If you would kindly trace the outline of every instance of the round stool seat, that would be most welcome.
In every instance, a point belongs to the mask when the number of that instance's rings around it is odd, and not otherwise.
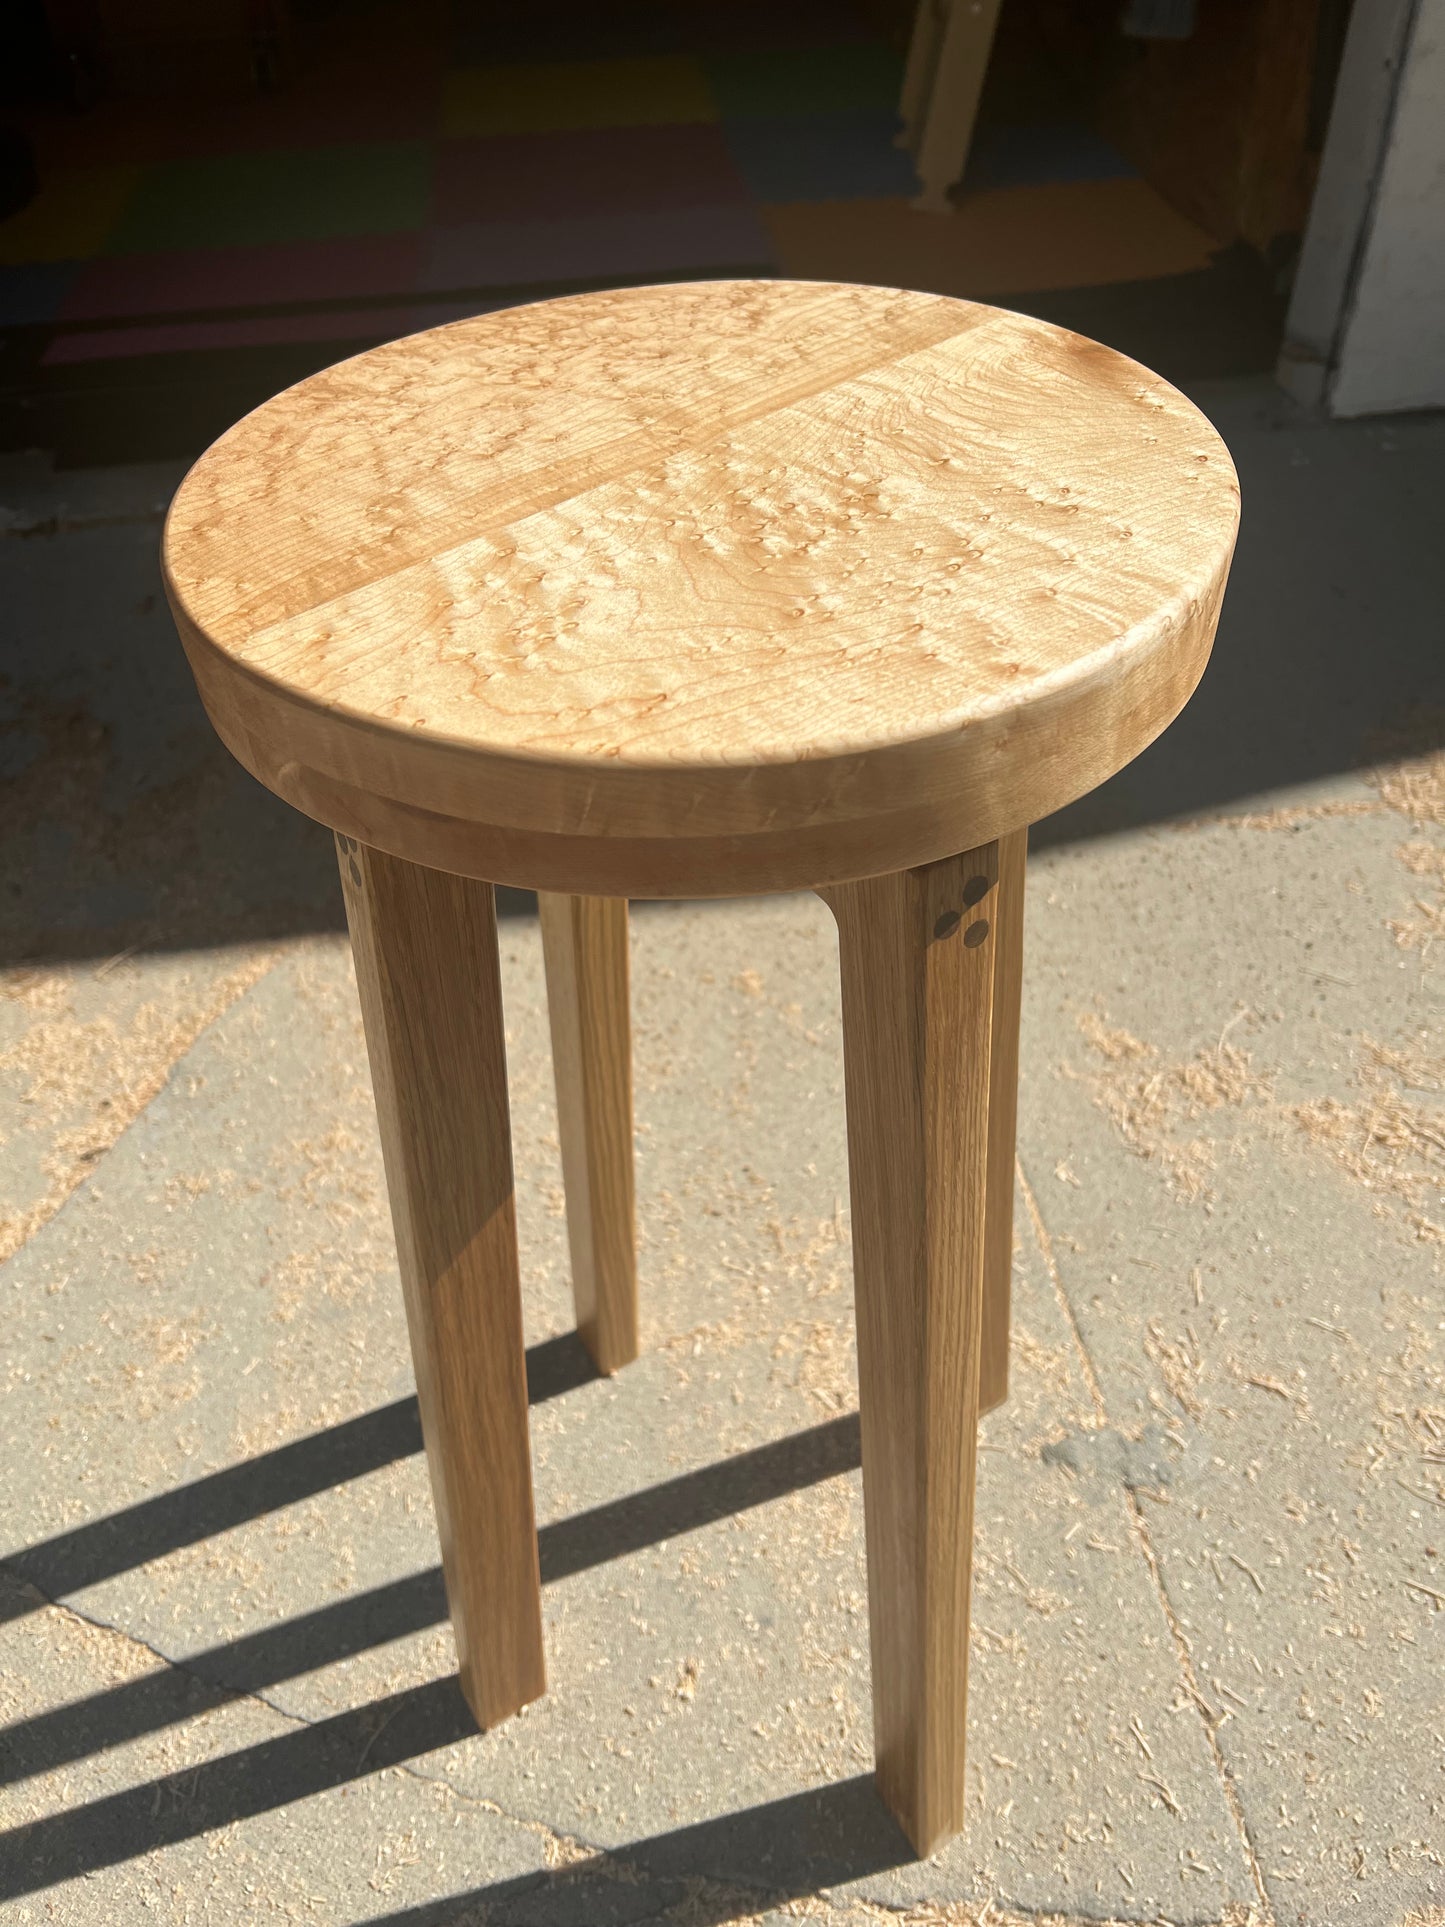
[[[489,314],[375,348],[304,381],[244,418],[195,464],[172,505],[164,543],[168,592],[208,714],[239,761],[297,808],[368,845],[438,870],[545,890],[621,896],[719,895],[814,886],[922,865],[1032,822],[1099,784],[1138,753],[1182,708],[1206,664],[1234,539],[1239,495],[1230,456],[1205,418],[1172,387],[1123,356],[1043,322],[954,299],[866,287],[756,280],[604,291]]]

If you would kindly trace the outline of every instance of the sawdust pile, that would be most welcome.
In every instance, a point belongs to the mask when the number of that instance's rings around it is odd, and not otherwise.
[[[1369,778],[1386,807],[1409,820],[1418,830],[1445,829],[1445,749],[1439,746],[1445,738],[1445,711],[1432,709],[1419,712],[1404,730],[1375,741],[1374,749],[1398,757],[1375,768]],[[1407,872],[1428,887],[1412,900],[1408,914],[1389,921],[1387,926],[1400,947],[1427,953],[1434,942],[1445,936],[1445,844],[1418,837],[1400,846],[1395,854]]]
[[[1394,1198],[1406,1204],[1406,1221],[1421,1240],[1445,1245],[1445,1225],[1439,1201],[1445,1194],[1445,1117],[1439,1107],[1421,1103],[1408,1093],[1445,1091],[1445,1060],[1417,1051],[1403,1051],[1366,1040],[1357,1059],[1357,1081],[1363,1093],[1357,1105],[1327,1097],[1290,1107],[1289,1115],[1311,1143],[1326,1151],[1349,1177],[1383,1199]]]
[[[684,1902],[669,1910],[669,1916],[682,1923],[705,1920],[714,1927],[764,1927],[764,1923],[780,1919],[806,1921],[817,1927],[1125,1927],[1117,1918],[1092,1915],[1084,1917],[1033,1913],[1022,1915],[993,1901],[914,1901],[901,1907],[869,1901],[861,1896],[810,1895],[764,1906],[715,1882],[699,1881],[696,1892],[689,1896],[695,1912]],[[1214,1927],[1261,1927],[1257,1910],[1232,1902],[1226,1906]],[[1438,1921],[1432,1916],[1410,1917],[1401,1927],[1445,1927],[1445,1915]],[[738,1911],[727,1911],[730,1899]]]
[[[269,947],[245,953],[233,967],[209,979],[183,977],[163,1001],[147,1000],[120,1019],[107,1011],[85,1020],[76,1015],[69,974],[17,970],[0,979],[0,994],[36,1013],[36,1018],[8,1050],[0,1053],[0,1075],[11,1080],[35,1127],[49,1137],[49,1148],[42,1160],[47,1186],[20,1211],[0,1217],[0,1263],[13,1254],[60,1206],[115,1141],[165,1084],[174,1066],[207,1027],[272,967],[281,952]]]
[[[1223,1038],[1183,1062],[1165,1063],[1157,1050],[1123,1029],[1112,1027],[1095,1011],[1078,1017],[1080,1031],[1107,1068],[1085,1076],[1096,1102],[1134,1154],[1161,1166],[1175,1194],[1192,1201],[1210,1199],[1209,1179],[1217,1161],[1213,1141],[1190,1129],[1205,1115],[1229,1107],[1246,1111],[1267,1127],[1287,1126],[1329,1157],[1351,1179],[1378,1197],[1380,1211],[1403,1204],[1406,1224],[1421,1241],[1445,1246],[1445,1112],[1431,1098],[1445,1091],[1445,1059],[1421,1049],[1403,1049],[1364,1039],[1357,1053],[1354,1082],[1360,1095],[1349,1101],[1331,1095],[1288,1105],[1275,1099],[1270,1077],[1256,1070],[1248,1052]]]
[[[1222,1036],[1215,1045],[1199,1049],[1189,1060],[1171,1064],[1160,1061],[1158,1050],[1125,1030],[1109,1026],[1097,1012],[1083,1012],[1077,1020],[1082,1034],[1108,1068],[1089,1077],[1093,1097],[1135,1155],[1161,1166],[1173,1191],[1191,1202],[1211,1198],[1209,1179],[1216,1163],[1214,1142],[1189,1128],[1206,1114],[1270,1098],[1269,1082],[1255,1070],[1249,1053]]]
[[[1413,714],[1401,728],[1373,733],[1366,748],[1379,761],[1365,773],[1379,800],[1332,799],[1251,812],[1221,819],[1199,818],[1179,823],[1180,830],[1196,830],[1220,820],[1236,828],[1268,832],[1289,830],[1324,819],[1370,816],[1389,811],[1407,819],[1419,831],[1445,827],[1445,720],[1445,711],[1426,707]],[[1426,953],[1445,933],[1445,845],[1419,835],[1396,849],[1396,857],[1408,874],[1423,881],[1424,891],[1412,899],[1405,915],[1387,920],[1387,927],[1400,947]]]
[[[1387,927],[1401,947],[1427,953],[1434,942],[1445,937],[1445,846],[1415,840],[1400,846],[1395,854],[1408,873],[1423,880],[1431,888],[1429,893],[1412,898],[1408,914],[1387,920]]]
[[[1419,712],[1403,730],[1375,738],[1372,747],[1384,756],[1399,759],[1381,762],[1368,777],[1387,807],[1418,825],[1445,828],[1445,729],[1445,711],[1432,709]]]

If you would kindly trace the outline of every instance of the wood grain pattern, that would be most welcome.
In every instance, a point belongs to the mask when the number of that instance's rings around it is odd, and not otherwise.
[[[534,1516],[505,1053],[493,891],[489,885],[422,869],[340,837],[338,851],[370,1062],[462,1690],[480,1725],[487,1728],[545,1692],[538,1553]]]
[[[196,464],[173,502],[164,542],[167,588],[208,711],[225,741],[258,778],[314,816],[377,847],[456,872],[571,894],[672,895],[794,888],[911,866],[996,838],[1084,793],[1140,751],[1187,700],[1208,655],[1237,521],[1237,487],[1227,452],[1205,419],[1176,391],[1126,358],[1045,323],[942,297],[822,283],[737,282],[608,291],[483,316],[375,349],[306,381],[240,422]]]
[[[994,929],[994,975],[990,1054],[988,1173],[984,1231],[983,1329],[979,1408],[986,1413],[1004,1403],[1008,1392],[1020,1017],[1022,991],[1025,882],[1028,832],[1025,828],[999,840],[999,871]]]
[[[974,1488],[989,1157],[990,1049],[1001,852],[995,843],[934,865],[825,892],[839,925],[868,1571],[875,1745],[879,1788],[922,1857],[962,1825]]]
[[[1319,0],[1252,0],[1252,4],[1202,6],[1189,39],[1137,42],[1134,58],[1114,64],[1096,104],[1099,127],[1159,193],[1225,245],[1241,238],[1263,254],[1283,235],[1299,235],[1308,212],[1317,155],[1311,152],[1311,102],[1318,81],[1316,44],[1323,13]],[[1340,19],[1350,10],[1329,8]]]
[[[611,1374],[638,1357],[638,1336],[627,900],[541,894],[538,899],[546,975],[574,1295],[579,1334],[600,1371]]]

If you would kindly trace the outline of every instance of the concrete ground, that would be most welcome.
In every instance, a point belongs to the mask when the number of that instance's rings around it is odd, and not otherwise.
[[[920,1865],[874,1798],[835,940],[816,899],[636,908],[633,927],[644,1358],[612,1382],[592,1377],[573,1337],[538,930],[526,899],[506,899],[503,940],[551,1693],[501,1730],[478,1737],[457,1694],[358,1017],[328,837],[255,790],[215,745],[189,687],[156,581],[158,518],[174,468],[63,475],[7,457],[0,564],[17,641],[1,693],[0,1300],[4,1314],[0,1603],[0,1917],[6,1922],[182,1921],[431,1924],[1143,1922],[1440,1927],[1445,1916],[1445,1130],[1438,962],[1445,947],[1445,421],[1325,426],[1299,417],[1262,381],[1199,389],[1241,465],[1246,526],[1214,666],[1185,719],[1129,773],[1035,834],[1029,886],[1011,1401],[983,1425],[965,1835]]]

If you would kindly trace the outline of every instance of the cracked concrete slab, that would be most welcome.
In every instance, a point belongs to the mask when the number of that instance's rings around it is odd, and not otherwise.
[[[1411,829],[1363,783],[1346,783],[1301,811],[1139,835],[1097,848],[1087,868],[1048,856],[1034,867],[1039,933],[1030,992],[1024,1163],[1037,1172],[1053,1258],[1097,1371],[1109,1419],[1147,1450],[1163,1426],[1188,1442],[1172,1477],[1141,1495],[1165,1590],[1190,1648],[1222,1759],[1240,1799],[1274,1915],[1279,1921],[1396,1920],[1445,1898],[1445,1700],[1440,1687],[1445,1615],[1445,1295],[1440,1238],[1427,1212],[1445,1169],[1429,1033],[1440,1011],[1429,960],[1394,933],[1409,886],[1396,849]],[[1165,982],[1164,948],[1183,968]]]
[[[180,950],[192,975],[205,971],[210,951],[339,926],[330,837],[265,792],[228,757],[202,713],[166,604],[158,559],[162,514],[182,470],[173,464],[75,474],[56,473],[38,457],[0,459],[0,562],[5,582],[6,656],[0,683],[0,778],[5,800],[5,836],[0,841],[0,959],[38,994],[49,995],[53,1020],[67,988],[81,994],[91,1024],[105,1015],[112,995],[123,1015],[125,976],[92,980],[78,964],[119,964],[138,953],[151,965]]]
[[[195,1693],[175,1723],[118,1748],[96,1733],[98,1751],[47,1777],[43,1800],[28,1785],[6,1790],[6,1848],[0,1856],[0,1913],[18,1922],[129,1921],[157,1914],[178,1920],[215,1918],[219,1909],[249,1920],[361,1919],[432,1894],[438,1873],[451,1867],[460,1879],[480,1861],[515,1880],[537,1877],[546,1865],[546,1837],[404,1766],[383,1767],[359,1786],[345,1775],[350,1759],[335,1749],[333,1783],[298,1787],[291,1802],[276,1799],[298,1732],[298,1722],[252,1696],[211,1703]],[[4,1717],[8,1729],[77,1694],[100,1700],[122,1686],[178,1677],[166,1663],[128,1637],[48,1606],[6,1626]],[[369,1822],[363,1841],[355,1822],[362,1804]]]
[[[613,1382],[595,1379],[574,1339],[537,929],[524,900],[505,901],[502,933],[551,1692],[523,1717],[479,1737],[457,1695],[361,1039],[327,839],[230,771],[207,733],[154,593],[156,471],[87,478],[0,474],[26,651],[5,711],[12,890],[0,896],[0,1128],[6,1135],[0,1614],[0,1918],[362,1921],[381,1927],[629,1922],[1198,1923],[1198,1927],[1439,1927],[1445,1834],[1439,1644],[1445,1624],[1445,1415],[1438,941],[1445,928],[1439,720],[1418,670],[1439,617],[1421,537],[1442,443],[1438,424],[1310,428],[1255,387],[1216,398],[1245,480],[1248,519],[1216,668],[1182,723],[1134,769],[1038,837],[1029,891],[1012,1399],[982,1429],[967,1832],[919,1865],[873,1795],[836,956],[830,918],[814,900],[637,908],[634,923],[644,1358]],[[1177,809],[1196,822],[1102,836]]]
[[[0,1106],[5,1114],[4,1163],[0,1170],[0,1261],[21,1246],[66,1200],[125,1129],[162,1088],[172,1068],[202,1030],[273,963],[275,947],[256,945],[225,952],[149,961],[142,967],[121,952],[97,967],[21,968],[9,971],[0,984]]]
[[[1094,1418],[1073,1340],[1039,1252],[1020,1240],[1014,1397],[986,1426],[979,1501],[971,1833],[923,1870],[897,1866],[904,1849],[866,1784],[851,1793],[877,1843],[858,1861],[855,1823],[833,1847],[768,1837],[763,1856],[727,1818],[855,1780],[871,1763],[835,943],[821,904],[792,902],[638,912],[635,928],[646,1356],[616,1381],[587,1380],[533,1405],[551,1685],[547,1700],[488,1736],[462,1737],[454,1700],[432,1704],[445,1745],[417,1751],[414,1764],[465,1797],[606,1850],[689,1831],[692,1872],[757,1891],[807,1892],[820,1876],[893,1908],[926,1897],[1050,1909],[1132,1892],[1145,1916],[1213,1920],[1252,1897],[1248,1874],[1197,1716],[1181,1699],[1172,1639],[1115,1483],[1072,1479],[1039,1458],[1040,1441]],[[337,944],[292,951],[211,1027],[97,1175],[11,1263],[30,1365],[7,1402],[11,1447],[49,1432],[16,1511],[38,1539],[276,1446],[319,1422],[341,1424],[405,1397],[409,1370],[348,959]],[[200,1673],[212,1691],[234,1683],[312,1729],[365,1721],[443,1682],[455,1663],[436,1571],[435,1522],[413,1433],[407,1456],[66,1594],[78,1609]],[[539,941],[533,923],[503,930],[529,1338],[538,1357],[570,1324]],[[101,1734],[190,1717],[166,1692],[124,1686],[97,1718]],[[34,1763],[82,1739],[55,1721],[23,1737]],[[44,1559],[10,1543],[11,1567],[44,1584]],[[96,1453],[97,1440],[124,1430],[125,1451]],[[26,1784],[51,1812],[43,1771]]]

